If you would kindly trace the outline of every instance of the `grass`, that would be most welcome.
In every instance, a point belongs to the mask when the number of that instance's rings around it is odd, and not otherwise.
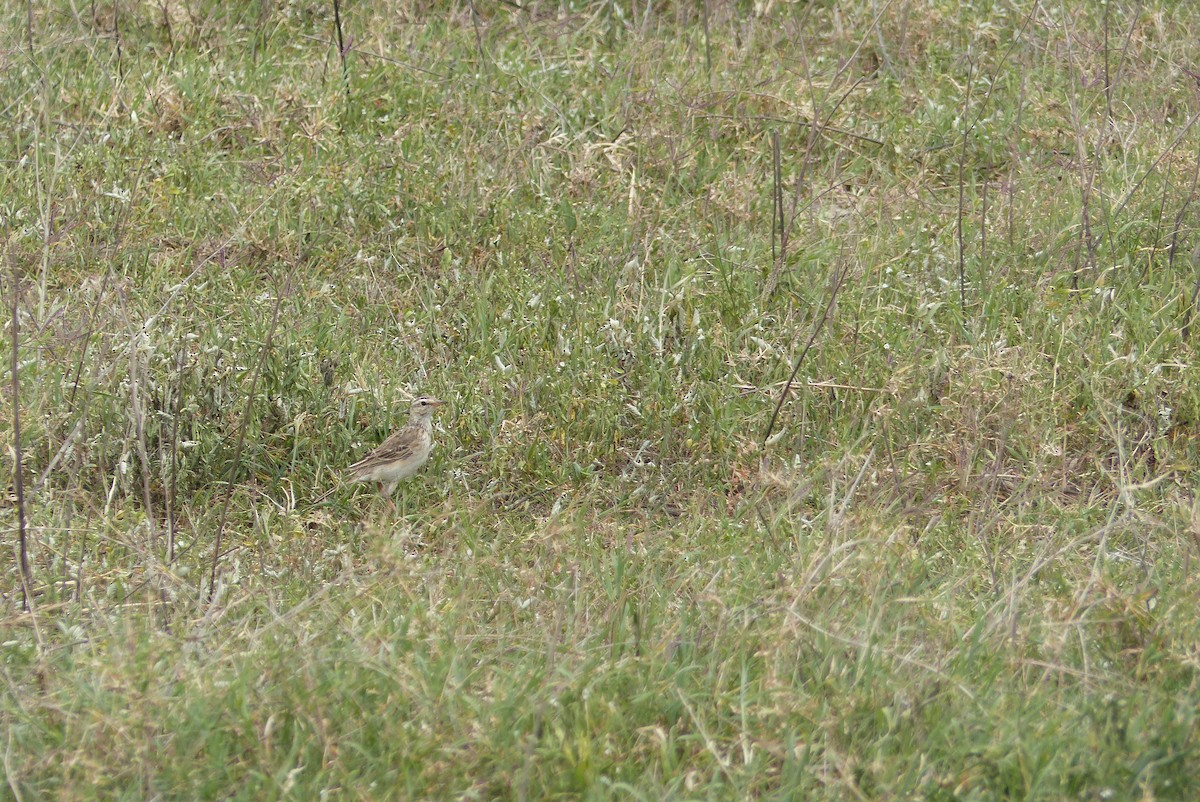
[[[344,69],[331,4],[160,3],[7,5],[0,100],[10,131],[0,168],[5,304],[17,303],[19,400],[8,391],[0,435],[15,468],[17,400],[23,463],[0,514],[13,537],[2,575],[1,785],[12,798],[813,799],[1195,799],[1198,718],[1195,575],[1200,388],[1195,362],[1196,90],[1200,12],[1177,4],[731,3],[340,4]],[[446,397],[431,464],[403,488],[399,514],[340,472],[401,422],[412,394]],[[23,597],[16,533],[26,520],[30,594]],[[797,379],[767,431],[792,369]]]

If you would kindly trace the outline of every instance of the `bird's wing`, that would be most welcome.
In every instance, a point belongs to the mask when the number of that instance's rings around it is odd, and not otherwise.
[[[421,442],[421,432],[419,428],[406,426],[393,434],[361,460],[348,467],[351,472],[362,472],[381,464],[404,460],[416,452]]]

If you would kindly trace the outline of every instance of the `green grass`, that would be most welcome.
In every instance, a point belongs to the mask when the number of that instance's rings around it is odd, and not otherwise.
[[[18,297],[20,414],[31,597],[22,604],[14,479],[1,512],[9,546],[1,570],[0,786],[12,799],[144,798],[1194,800],[1199,792],[1195,489],[1200,461],[1195,172],[1200,10],[1166,1],[1074,7],[932,2],[434,4],[361,2],[340,8],[349,50],[343,72],[329,3],[165,3],[6,5],[0,103],[11,134],[0,147],[4,316]],[[398,425],[415,393],[443,396],[434,457],[391,510],[364,487],[343,485],[341,471]],[[0,433],[10,469],[16,453],[10,363]],[[782,388],[811,336],[795,385],[763,443]],[[773,198],[781,196],[788,245],[781,253]]]

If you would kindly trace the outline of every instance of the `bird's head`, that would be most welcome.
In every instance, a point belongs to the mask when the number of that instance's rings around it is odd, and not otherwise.
[[[421,396],[413,401],[410,411],[410,418],[415,421],[426,420],[430,419],[436,409],[448,403],[436,398],[425,396]]]

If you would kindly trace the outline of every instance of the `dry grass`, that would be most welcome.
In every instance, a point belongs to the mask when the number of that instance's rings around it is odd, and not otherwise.
[[[530,798],[1193,799],[1196,641],[1192,554],[1200,538],[1194,491],[1200,414],[1192,337],[1196,84],[1198,15],[1165,5],[967,9],[915,3],[500,4],[340,6],[346,62],[333,46],[333,5],[116,4],[34,7],[29,37],[0,57],[0,101],[16,132],[1,166],[5,299],[17,301],[24,505],[0,509],[10,531],[27,520],[33,593],[23,609],[16,560],[3,565],[3,778],[14,798]],[[341,486],[340,471],[394,428],[418,391],[451,399],[434,458],[393,515],[372,495]],[[8,28],[26,31],[25,8],[12,8]],[[0,442],[16,454],[10,414]],[[792,370],[797,380],[768,427]]]

